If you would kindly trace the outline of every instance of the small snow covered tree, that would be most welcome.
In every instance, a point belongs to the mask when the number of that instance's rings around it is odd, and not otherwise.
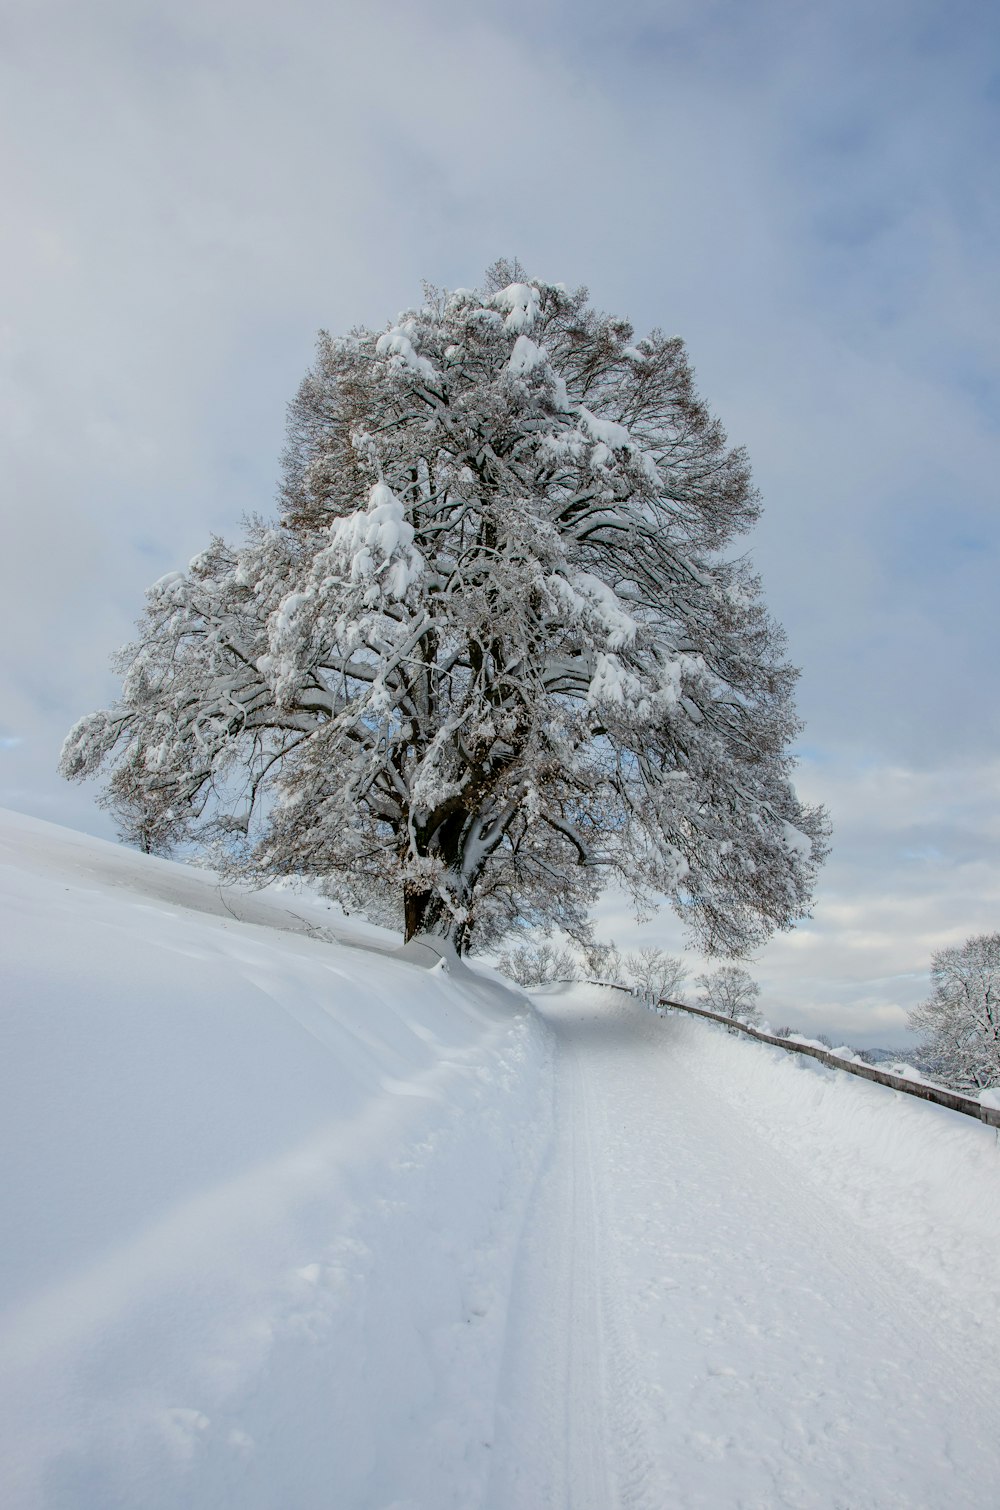
[[[655,947],[649,947],[628,955],[624,964],[629,982],[641,995],[658,1000],[676,998],[688,973],[681,959]]]
[[[697,977],[697,983],[701,988],[700,1003],[705,1009],[726,1017],[752,1025],[760,1023],[761,1015],[757,1007],[757,1001],[760,995],[760,987],[743,967],[732,965],[725,965],[708,974]]]
[[[569,949],[559,947],[549,942],[543,942],[535,946],[516,945],[501,951],[497,956],[497,964],[502,973],[526,988],[556,982],[574,980],[578,974],[577,962]]]
[[[959,1090],[977,1090],[1000,1085],[1000,933],[972,936],[963,945],[943,949],[932,955],[931,996],[909,1014],[909,1027],[925,1036],[921,1045],[921,1061],[933,1075]]]
[[[406,936],[435,931],[463,946],[496,944],[516,921],[580,935],[601,879],[615,874],[637,898],[664,894],[680,906],[698,941],[711,952],[740,953],[803,914],[825,845],[824,815],[799,803],[790,781],[794,675],[748,564],[725,553],[758,515],[747,466],[696,394],[682,341],[656,333],[636,342],[627,322],[592,311],[586,297],[497,264],[483,290],[437,293],[383,331],[320,338],[317,360],[294,401],[278,522],[252,521],[241,545],[221,541],[150,588],[137,642],[121,653],[124,688],[117,706],[82,719],[66,740],[61,770],[72,778],[128,763],[154,810],[184,816],[187,834],[223,834],[234,873],[312,875],[352,907],[396,897]]]
[[[131,760],[119,762],[98,802],[114,818],[119,836],[123,842],[148,854],[170,856],[178,840],[183,838],[186,828],[185,817],[172,806],[169,788],[151,788],[148,782],[146,770],[139,762],[139,751],[135,751]]]
[[[594,982],[609,984],[623,984],[624,967],[618,947],[613,941],[605,945],[591,938],[583,942],[583,962],[586,978]]]

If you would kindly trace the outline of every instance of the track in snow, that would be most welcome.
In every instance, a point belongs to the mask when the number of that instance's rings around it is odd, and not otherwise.
[[[810,1179],[801,1155],[777,1147],[703,1070],[712,1057],[690,1053],[692,1034],[716,1031],[674,1019],[658,1020],[612,992],[579,989],[537,998],[557,1044],[556,1135],[532,1201],[520,1247],[500,1390],[488,1510],[692,1510],[736,1506],[757,1510],[938,1510],[994,1504],[1000,1472],[996,1425],[997,1339],[978,1331],[985,1318],[964,1312],[962,1295],[938,1293],[932,1277],[903,1264],[884,1239],[878,1208],[849,1207]]]
[[[555,1143],[539,1181],[515,1279],[503,1388],[508,1398],[500,1408],[496,1468],[488,1504],[496,1510],[514,1506],[559,1507],[572,1505],[574,1510],[605,1510],[620,1503],[641,1504],[631,1493],[646,1471],[640,1433],[637,1459],[627,1461],[628,1448],[637,1438],[629,1386],[638,1366],[622,1329],[621,1298],[607,1268],[608,1242],[604,1217],[605,1192],[598,1184],[600,1165],[592,1123],[590,1075],[578,1035],[553,1018],[559,1047]],[[630,1493],[622,1500],[623,1478]]]

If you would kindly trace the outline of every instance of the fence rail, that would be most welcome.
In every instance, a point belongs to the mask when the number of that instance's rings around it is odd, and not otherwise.
[[[977,1100],[876,1069],[871,1066],[845,1060],[830,1051],[778,1037],[708,1010],[662,998],[654,1005],[678,1010],[722,1024],[731,1029],[784,1050],[809,1056],[832,1067],[972,1117],[1000,1130],[1000,1109],[983,1106]]]

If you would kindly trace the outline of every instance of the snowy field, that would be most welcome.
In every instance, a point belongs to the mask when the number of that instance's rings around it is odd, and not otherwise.
[[[8,813],[0,821],[0,884],[5,912],[0,1112],[5,1150],[0,1218],[0,1502],[18,1510],[677,1510],[987,1507],[1000,1502],[1000,1150],[995,1132],[957,1116],[683,1017],[657,1019],[619,993],[584,987],[524,998],[463,971],[429,970],[389,957],[390,937],[340,921],[335,942],[314,936],[334,914],[291,893],[223,897],[212,877]]]

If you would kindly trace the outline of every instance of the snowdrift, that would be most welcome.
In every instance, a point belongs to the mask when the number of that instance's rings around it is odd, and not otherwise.
[[[297,897],[223,897],[212,877],[10,813],[0,820],[0,885],[5,916],[0,1114],[5,1152],[0,1210],[0,1470],[6,1507],[252,1507],[404,1504],[472,1505],[481,1495],[511,1267],[525,1201],[549,1130],[549,1040],[523,998],[462,971],[462,980],[379,955],[396,942],[369,929],[329,944],[308,935],[329,922],[330,910]]]

